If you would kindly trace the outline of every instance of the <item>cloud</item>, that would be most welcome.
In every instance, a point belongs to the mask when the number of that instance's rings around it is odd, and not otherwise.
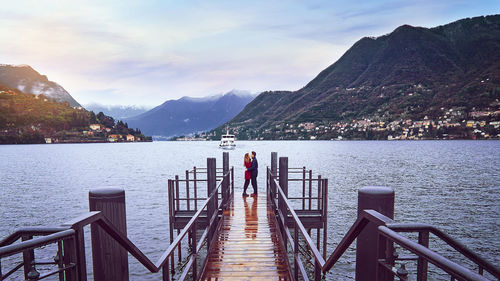
[[[255,92],[267,90],[296,90],[303,86],[323,69],[339,58],[351,45],[362,37],[383,35],[403,24],[434,26],[462,17],[499,12],[499,5],[487,1],[430,1],[370,0],[354,3],[346,0],[278,1],[232,1],[226,0],[214,2],[200,1],[139,1],[123,0],[101,1],[56,1],[18,0],[3,3],[0,13],[0,27],[2,63],[28,64],[63,86],[81,103],[89,102],[157,105],[166,100],[186,96],[200,97],[227,91],[234,88]]]

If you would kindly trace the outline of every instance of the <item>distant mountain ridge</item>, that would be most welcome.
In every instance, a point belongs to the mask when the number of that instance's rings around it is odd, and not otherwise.
[[[16,89],[26,94],[33,94],[38,95],[42,94],[59,102],[68,102],[73,107],[79,107],[80,105],[63,87],[56,83],[48,80],[47,76],[40,74],[28,65],[16,65],[0,64],[0,82],[13,89]]]
[[[375,38],[366,36],[357,42],[336,62],[321,72],[302,89],[295,91],[268,91],[261,94],[246,106],[244,110],[229,122],[219,127],[217,131],[223,131],[223,127],[239,128],[240,138],[256,137],[264,131],[284,123],[297,124],[302,122],[327,121],[347,121],[355,119],[369,118],[377,120],[416,119],[435,116],[441,108],[463,107],[465,111],[492,106],[494,102],[500,98],[500,15],[464,19],[434,28],[425,28],[402,25],[389,34]]]
[[[133,117],[123,119],[131,127],[140,127],[145,134],[156,136],[169,137],[192,134],[213,129],[234,117],[255,97],[248,92],[234,90],[225,94],[202,98],[196,98],[186,97],[176,100],[170,100],[140,115]]]
[[[150,109],[146,107],[132,105],[134,106],[114,105],[103,105],[95,103],[90,104],[83,105],[86,109],[95,112],[101,112],[118,120],[122,120],[126,118],[137,116],[144,113]]]

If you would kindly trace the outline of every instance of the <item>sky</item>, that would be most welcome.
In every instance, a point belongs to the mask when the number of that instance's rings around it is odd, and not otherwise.
[[[167,100],[188,96],[195,97],[211,96],[237,89],[258,93],[268,90],[297,90],[304,86],[322,70],[332,64],[359,39],[366,36],[381,36],[404,24],[427,27],[442,25],[463,18],[500,13],[500,1],[425,0],[419,1],[380,0],[350,1],[336,0],[318,1],[268,0],[236,1],[102,0],[95,1],[65,0],[17,0],[1,3],[0,15],[0,64],[27,64],[63,87],[81,104],[98,103],[106,105],[123,105],[156,106]]]

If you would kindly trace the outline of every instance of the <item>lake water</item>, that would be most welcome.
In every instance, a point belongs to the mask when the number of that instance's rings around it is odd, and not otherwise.
[[[495,264],[500,264],[500,141],[413,141],[404,142],[368,141],[270,141],[249,142],[238,141],[236,150],[230,151],[230,165],[235,167],[235,193],[241,192],[243,181],[242,157],[245,152],[256,151],[260,166],[259,185],[261,192],[265,187],[265,167],[270,165],[270,153],[275,150],[279,156],[289,156],[289,167],[305,167],[329,179],[328,253],[332,252],[353,223],[357,213],[357,192],[360,187],[371,185],[391,186],[396,190],[395,219],[399,222],[420,222],[434,224]],[[126,198],[128,236],[151,260],[156,261],[168,245],[167,180],[195,166],[206,166],[206,157],[216,157],[218,167],[222,165],[222,154],[217,142],[155,142],[151,143],[23,145],[0,145],[0,239],[6,236],[17,228],[27,226],[57,226],[88,211],[88,190],[98,187],[112,186],[126,189]],[[327,280],[349,280],[353,278],[354,253],[351,249],[327,276]],[[161,274],[150,274],[130,257],[130,280],[161,280]],[[456,258],[452,251],[437,241],[431,240],[431,247],[438,247],[444,255]],[[8,260],[1,262],[4,274],[8,264]],[[438,274],[430,279],[449,280]],[[89,265],[91,260],[88,252],[87,259]]]

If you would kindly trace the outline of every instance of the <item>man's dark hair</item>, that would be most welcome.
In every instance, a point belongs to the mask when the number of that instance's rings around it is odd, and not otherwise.
[[[254,151],[252,151],[252,155],[255,157],[256,156],[256,152]]]

